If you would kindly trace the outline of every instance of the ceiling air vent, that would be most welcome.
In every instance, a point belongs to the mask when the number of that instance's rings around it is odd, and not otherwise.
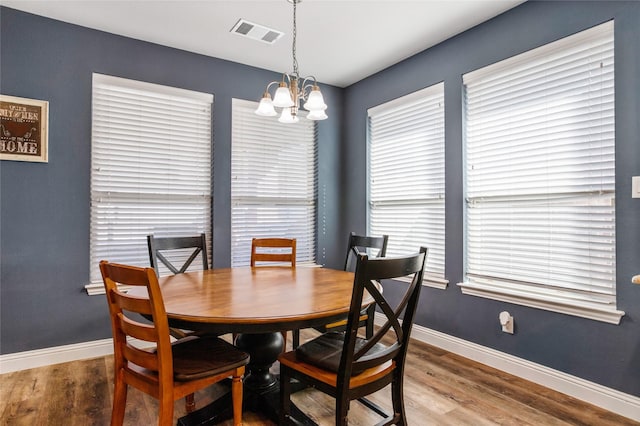
[[[239,19],[230,32],[239,35],[271,44],[278,40],[284,33],[243,19]]]

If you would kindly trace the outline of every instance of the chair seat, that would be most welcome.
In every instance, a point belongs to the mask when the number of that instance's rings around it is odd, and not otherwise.
[[[304,362],[334,373],[338,373],[343,346],[345,339],[345,333],[333,331],[321,335],[303,344],[296,349],[297,358]],[[381,343],[376,343],[362,358],[384,351],[387,347]],[[356,352],[366,344],[367,340],[359,337],[356,338],[355,349]],[[354,368],[352,371],[352,376],[360,374],[365,370],[358,370]]]
[[[278,360],[281,364],[298,371],[310,377],[314,377],[330,386],[336,386],[338,377],[337,373],[329,371],[320,367],[307,363],[299,358],[295,350],[279,355]],[[352,376],[349,383],[349,388],[353,389],[376,381],[389,375],[396,367],[395,361],[390,360],[383,364],[366,370],[355,376]]]
[[[172,343],[174,377],[176,381],[188,381],[216,375],[247,364],[249,355],[224,340],[214,337],[198,337],[190,336]]]

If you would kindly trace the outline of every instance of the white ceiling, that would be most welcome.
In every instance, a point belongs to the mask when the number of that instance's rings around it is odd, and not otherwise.
[[[1,0],[4,6],[91,28],[279,72],[292,72],[292,4],[285,0],[13,0]],[[319,81],[341,87],[347,86],[470,28],[524,2],[520,0],[304,0],[297,7],[297,57],[301,76],[314,75]],[[284,36],[272,45],[242,37],[228,32],[240,18],[284,32]]]

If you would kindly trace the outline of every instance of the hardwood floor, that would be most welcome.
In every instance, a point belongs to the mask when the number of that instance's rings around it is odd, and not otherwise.
[[[640,424],[565,395],[420,342],[413,341],[409,349],[405,382],[405,404],[410,425],[519,425],[613,425],[620,426]],[[109,424],[112,392],[112,356],[107,356],[0,375],[0,425],[42,426],[49,425],[80,426]],[[333,425],[333,400],[317,391],[309,389],[293,395],[294,402],[321,425]],[[128,398],[125,425],[152,425],[156,423],[157,404],[154,399],[130,387]],[[380,419],[356,402],[352,402],[349,415],[350,425],[361,426],[374,424]],[[214,387],[196,394],[196,405],[200,407],[215,398],[219,389]],[[272,423],[247,411],[244,415],[244,425],[272,425]],[[384,389],[373,396],[373,400],[386,408],[390,407],[389,390]],[[176,419],[184,414],[184,400],[176,402]]]

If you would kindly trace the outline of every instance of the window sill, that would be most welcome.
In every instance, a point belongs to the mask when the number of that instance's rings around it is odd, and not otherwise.
[[[486,298],[565,314],[618,325],[625,312],[617,310],[612,306],[607,307],[590,305],[577,302],[571,303],[567,300],[550,296],[544,296],[540,294],[530,293],[521,290],[509,289],[482,284],[466,282],[458,283],[463,294]]]

